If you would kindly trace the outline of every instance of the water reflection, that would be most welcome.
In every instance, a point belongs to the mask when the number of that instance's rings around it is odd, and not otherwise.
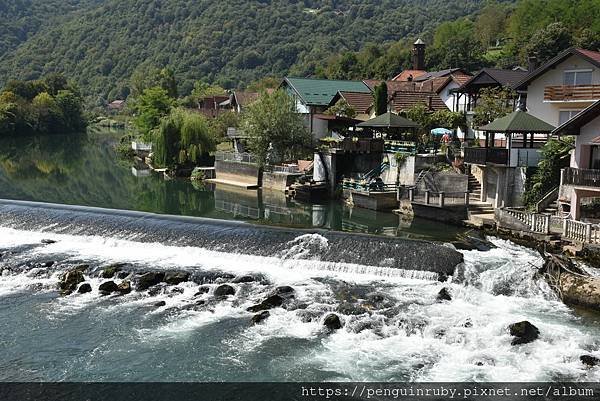
[[[0,197],[5,198],[145,211],[149,212],[251,221],[257,224],[277,225],[290,227],[330,229],[383,235],[444,240],[453,240],[461,230],[452,226],[446,226],[425,220],[406,220],[396,215],[357,208],[349,208],[338,202],[322,204],[306,204],[287,198],[283,192],[267,190],[247,190],[235,187],[182,180],[166,180],[159,174],[150,171],[143,163],[123,161],[117,155],[114,147],[123,133],[100,131],[84,135],[66,136],[31,137],[0,140]]]

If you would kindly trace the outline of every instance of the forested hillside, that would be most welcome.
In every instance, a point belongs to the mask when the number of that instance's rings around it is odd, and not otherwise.
[[[385,43],[414,38],[423,32],[432,31],[442,22],[473,14],[483,6],[485,0],[381,0],[366,2],[362,0],[306,0],[302,1],[264,0],[193,1],[183,0],[56,0],[51,1],[23,0],[0,6],[0,12],[8,14],[1,26],[3,54],[0,59],[0,80],[5,81],[12,78],[33,79],[50,72],[62,72],[76,79],[85,94],[93,94],[104,100],[127,96],[129,92],[129,79],[137,68],[170,66],[180,83],[180,94],[188,93],[198,78],[227,87],[235,87],[266,76],[283,76],[291,69],[297,73],[311,73],[315,60],[323,60],[333,54],[345,51],[357,51],[367,43]],[[387,66],[396,71],[404,66]]]
[[[100,3],[103,0],[9,0],[11,1],[0,1],[0,54],[5,54],[11,51],[37,33],[43,26],[55,23],[62,18],[69,15],[74,11],[84,9],[88,6]]]

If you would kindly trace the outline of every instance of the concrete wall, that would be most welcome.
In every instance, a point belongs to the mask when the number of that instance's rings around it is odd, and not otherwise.
[[[527,89],[527,108],[529,113],[555,126],[558,126],[559,120],[559,112],[562,110],[581,110],[588,106],[594,102],[544,102],[544,90],[546,86],[550,86],[563,85],[564,80],[563,77],[565,70],[592,70],[592,84],[600,84],[600,70],[589,62],[577,56],[571,56],[530,83]]]
[[[261,186],[261,170],[256,164],[231,161],[215,161],[215,167],[216,179],[235,182],[245,185]]]
[[[600,115],[580,129],[580,135],[576,137],[576,148],[571,158],[571,167],[583,169],[590,169],[590,155],[592,142],[595,138],[600,137]],[[595,145],[600,145],[596,143]]]
[[[371,193],[369,194],[351,191],[351,199],[354,206],[367,209],[374,210],[392,210],[397,208],[398,204],[395,192],[385,193]]]
[[[296,173],[272,172],[263,172],[262,181],[262,187],[265,188],[272,189],[280,191],[285,191],[290,185],[296,181],[298,177],[302,176],[302,174]]]
[[[456,206],[452,207],[446,206],[442,208],[434,205],[424,205],[413,203],[412,208],[413,215],[416,217],[426,218],[432,220],[440,221],[458,224],[462,224],[464,220],[468,220],[468,212],[466,206]]]
[[[526,174],[526,168],[522,167],[511,168],[501,167],[480,167],[482,174],[482,186],[484,201],[490,203],[495,209],[503,206],[508,207],[522,206],[522,196],[524,189]]]

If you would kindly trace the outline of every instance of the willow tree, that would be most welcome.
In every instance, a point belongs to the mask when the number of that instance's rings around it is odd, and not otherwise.
[[[247,135],[249,148],[255,155],[261,164],[293,160],[306,156],[312,150],[310,147],[312,138],[304,123],[302,116],[295,111],[295,101],[281,89],[270,94],[263,92],[256,101],[249,105],[245,111],[242,125],[244,133]]]
[[[197,113],[188,111],[180,108],[176,108],[171,111],[169,115],[161,119],[160,124],[154,134],[154,159],[157,164],[163,166],[170,166],[176,164],[180,164],[197,163],[202,157],[215,150],[216,146],[215,140],[210,133],[205,117]]]

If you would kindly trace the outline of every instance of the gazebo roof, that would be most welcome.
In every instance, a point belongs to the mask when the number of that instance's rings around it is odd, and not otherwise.
[[[499,118],[484,126],[479,128],[480,130],[490,132],[519,133],[549,133],[553,131],[555,127],[536,117],[526,112],[519,110],[517,110],[503,117]]]
[[[421,125],[415,122],[398,115],[391,112],[388,112],[367,121],[361,123],[357,125],[357,127],[366,128],[417,128]]]

